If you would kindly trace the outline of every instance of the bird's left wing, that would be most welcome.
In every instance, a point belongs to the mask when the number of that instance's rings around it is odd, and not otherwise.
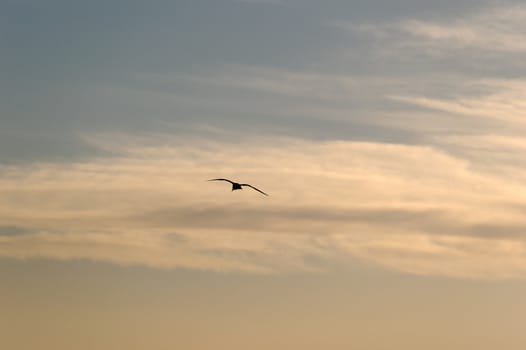
[[[249,184],[239,184],[242,186],[247,186],[267,196],[269,196],[268,194],[251,185]]]

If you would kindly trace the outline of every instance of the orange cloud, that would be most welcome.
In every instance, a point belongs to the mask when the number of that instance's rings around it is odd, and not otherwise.
[[[510,182],[498,172],[478,171],[466,159],[456,158],[433,147],[357,142],[311,142],[289,139],[277,139],[216,143],[194,139],[156,146],[152,144],[121,148],[122,156],[71,164],[44,163],[4,168],[0,180],[0,221],[3,226],[23,228],[24,234],[0,235],[0,256],[17,258],[88,259],[112,261],[121,264],[140,264],[161,268],[177,267],[258,273],[278,273],[291,270],[320,271],[324,265],[321,261],[345,264],[356,258],[388,268],[411,273],[482,278],[524,278],[526,266],[523,213],[526,203],[517,193],[525,192],[524,182]],[[270,193],[269,198],[248,190],[232,192],[227,184],[205,182],[209,178],[219,176],[250,182]],[[126,143],[114,138],[115,145]],[[505,142],[506,147],[512,147],[514,142]]]

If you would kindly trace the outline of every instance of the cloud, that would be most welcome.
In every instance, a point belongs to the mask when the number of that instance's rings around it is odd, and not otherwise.
[[[191,110],[203,121],[202,115],[211,116],[205,121],[218,127],[217,119],[221,119],[223,127],[246,132],[290,135],[292,131],[301,137],[397,143],[428,143],[438,134],[482,134],[492,129],[497,133],[513,134],[525,128],[523,114],[525,93],[523,79],[491,78],[467,76],[461,74],[443,73],[431,70],[419,75],[374,75],[318,73],[263,67],[228,66],[221,69],[190,75],[161,76],[149,75],[140,77],[144,84],[159,88],[167,99],[176,99],[179,106],[188,106],[182,111]],[[186,86],[189,93],[173,94],[167,86],[172,88],[179,85]]]
[[[485,239],[474,237],[462,237],[456,236],[436,237],[421,235],[407,236],[389,235],[375,241],[370,241],[360,245],[352,241],[348,242],[346,237],[340,237],[340,245],[346,247],[350,253],[393,270],[422,275],[437,275],[461,278],[492,279],[523,278],[526,268],[524,256],[526,252],[526,245],[523,241],[500,239],[496,242],[492,243]],[[488,264],[489,256],[496,260]]]
[[[288,2],[285,0],[235,0],[242,3],[251,3],[255,4],[264,3],[278,4],[282,4]]]
[[[12,226],[0,226],[0,236],[9,236],[22,235],[26,234],[33,233],[32,231],[22,227]]]
[[[448,99],[441,99],[418,96],[391,96],[392,99],[416,105],[435,110],[468,117],[492,119],[525,126],[524,112],[526,105],[523,100],[526,96],[526,91],[523,80],[494,80],[480,79],[463,84],[463,90],[461,95],[452,97]]]
[[[4,227],[25,227],[30,234],[0,236],[0,256],[16,258],[87,259],[111,261],[120,264],[138,264],[161,268],[185,268],[252,273],[280,273],[288,271],[321,271],[328,264],[350,264],[356,259],[403,272],[475,278],[526,278],[524,202],[517,194],[525,191],[526,183],[521,179],[511,182],[497,170],[480,171],[467,160],[428,146],[343,141],[335,142],[319,142],[280,138],[214,142],[203,139],[187,139],[141,142],[139,138],[113,137],[92,137],[90,141],[99,140],[99,146],[117,149],[121,155],[75,163],[47,163],[3,166],[0,173],[0,221]],[[248,190],[231,192],[227,184],[205,182],[209,177],[229,177],[252,183],[270,193],[269,198]],[[500,143],[512,148],[516,141],[502,139]]]
[[[507,52],[526,52],[526,45],[522,39],[526,33],[523,24],[526,19],[526,8],[522,5],[515,5],[511,7],[498,7],[488,8],[482,11],[463,18],[459,18],[445,21],[429,21],[409,20],[400,22],[395,26],[401,31],[426,41],[430,44],[446,45],[453,48],[460,48],[471,47],[487,50]]]
[[[462,70],[465,73],[470,71],[469,66],[479,66],[485,72],[491,71],[495,64],[500,66],[503,59],[509,64],[522,65],[520,55],[526,52],[526,45],[523,39],[526,33],[523,24],[526,19],[526,7],[522,5],[508,5],[502,4],[498,6],[485,6],[473,12],[453,15],[443,17],[437,16],[425,19],[419,18],[405,18],[393,21],[376,23],[370,22],[351,22],[339,21],[331,22],[330,26],[348,31],[361,38],[367,38],[370,46],[374,48],[373,57],[378,58],[397,59],[407,63],[411,61],[419,65],[425,64],[425,60],[431,60],[436,64],[443,64],[445,59],[449,59],[449,64],[444,67],[451,71],[453,61],[457,64],[464,63]]]

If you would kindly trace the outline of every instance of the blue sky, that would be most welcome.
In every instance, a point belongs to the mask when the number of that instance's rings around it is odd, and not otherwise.
[[[0,270],[5,281],[7,317],[18,319],[5,345],[11,348],[32,348],[38,342],[55,349],[70,348],[73,341],[91,336],[101,350],[125,343],[132,350],[159,336],[158,348],[178,346],[197,349],[250,347],[252,339],[268,336],[259,348],[348,348],[355,338],[363,349],[464,348],[494,349],[497,343],[521,350],[526,343],[518,325],[525,323],[524,303],[519,300],[526,275],[526,210],[525,34],[526,7],[519,1],[318,1],[300,0],[174,1],[22,1],[4,1],[0,17],[0,214]],[[48,318],[58,315],[45,305],[62,302],[56,295],[72,295],[61,311],[72,331],[70,338],[55,337],[60,323],[47,325],[29,316],[32,310]],[[219,176],[250,183],[270,194],[268,198],[248,189],[232,192],[226,183],[205,182]],[[186,331],[174,336],[166,325],[174,322]],[[49,289],[48,281],[59,281],[63,275],[70,281]],[[344,330],[349,323],[357,330],[351,338]],[[27,331],[32,335],[22,345],[17,339]],[[135,325],[130,322],[144,312],[147,316]],[[88,321],[75,318],[86,311],[91,316]],[[172,289],[178,298],[171,299],[164,289]],[[237,327],[245,329],[245,336],[235,336]],[[100,321],[116,334],[109,337]],[[411,328],[426,336],[413,338]],[[40,298],[30,291],[44,289]],[[200,331],[210,338],[192,337]],[[187,289],[175,293],[181,282]],[[139,294],[124,296],[130,288]],[[334,300],[326,309],[323,300]]]
[[[495,4],[476,1],[442,3],[405,1],[401,2],[326,2],[292,1],[150,2],[45,2],[7,2],[5,11],[2,68],[8,79],[4,79],[2,108],[4,141],[15,145],[3,147],[2,157],[6,160],[25,156],[35,157],[33,150],[22,151],[26,142],[50,157],[69,156],[73,153],[85,154],[95,151],[76,137],[80,133],[104,130],[135,132],[166,130],[165,121],[176,124],[176,129],[199,124],[240,129],[260,134],[278,132],[333,139],[352,137],[390,139],[414,141],[419,135],[408,135],[405,125],[385,129],[382,113],[395,110],[408,114],[416,107],[386,98],[392,95],[418,94],[446,98],[460,95],[485,92],[473,87],[464,91],[463,85],[479,79],[519,79],[523,70],[522,48],[494,47],[499,35],[521,35],[520,18],[508,23],[501,18],[495,21],[494,42],[483,43],[476,40],[452,36],[441,39],[429,37],[428,27],[418,25],[418,20],[442,30],[451,24],[474,29],[473,35],[482,35]],[[288,91],[273,91],[271,84],[283,84],[281,80],[292,80]],[[313,107],[308,116],[291,106]],[[306,79],[305,91],[289,91],[302,83]],[[328,119],[326,111],[345,116]],[[266,86],[255,85],[260,78],[267,79]],[[70,151],[60,151],[62,141]],[[328,111],[318,109],[327,105],[332,108]],[[324,98],[335,92],[334,99]]]

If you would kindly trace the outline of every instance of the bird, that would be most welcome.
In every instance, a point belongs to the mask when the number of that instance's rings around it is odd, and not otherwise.
[[[261,193],[266,196],[268,196],[268,194],[253,186],[249,184],[243,183],[239,183],[232,181],[228,179],[222,178],[218,178],[214,179],[211,179],[207,181],[224,181],[228,182],[232,184],[232,191],[242,189],[243,186],[246,186],[251,188]]]

